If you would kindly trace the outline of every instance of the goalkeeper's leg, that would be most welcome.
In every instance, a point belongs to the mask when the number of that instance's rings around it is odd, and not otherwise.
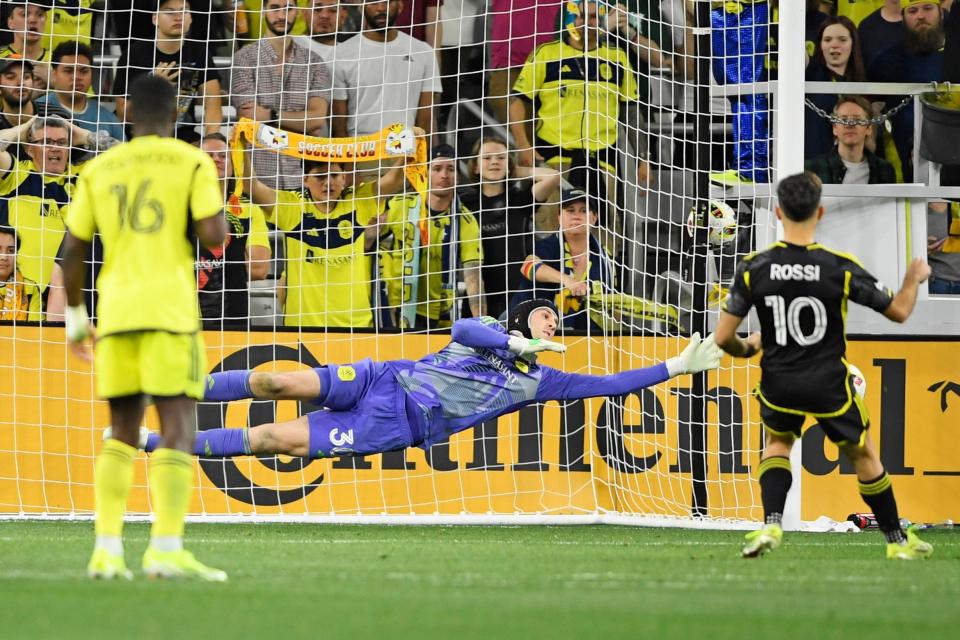
[[[321,385],[320,368],[302,371],[283,373],[255,372],[248,370],[232,370],[214,373],[207,376],[203,400],[224,402],[251,398],[262,399],[285,399],[305,401],[315,401],[321,393]]]

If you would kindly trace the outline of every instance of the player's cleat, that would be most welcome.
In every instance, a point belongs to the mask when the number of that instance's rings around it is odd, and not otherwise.
[[[115,555],[106,550],[102,549],[95,549],[91,558],[87,566],[87,576],[92,579],[99,579],[110,580],[116,578],[127,580],[132,580],[133,575],[126,567],[123,555]]]
[[[139,429],[137,448],[142,450],[146,448],[148,439],[150,432],[145,426],[141,426]],[[108,427],[103,430],[102,440],[105,441],[113,437],[112,434],[112,427]]]
[[[143,557],[142,565],[145,575],[150,578],[174,578],[195,579],[211,582],[227,582],[228,576],[224,571],[207,566],[198,561],[191,552],[182,549],[178,551],[164,552],[148,547]]]
[[[783,532],[781,526],[776,524],[769,524],[758,530],[750,532],[745,536],[746,544],[741,551],[744,558],[753,558],[758,557],[769,551],[773,550],[779,547],[781,543]]]
[[[905,543],[887,543],[886,559],[908,560],[925,559],[931,556],[933,552],[933,547],[931,544],[921,540],[915,532],[915,528],[912,526],[906,529],[906,533],[907,539]]]

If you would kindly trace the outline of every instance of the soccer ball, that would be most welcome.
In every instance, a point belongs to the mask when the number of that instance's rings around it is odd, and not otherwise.
[[[737,233],[737,227],[736,214],[732,207],[725,202],[717,200],[710,200],[708,218],[708,242],[715,247],[726,246],[735,240]],[[686,225],[688,236],[693,237],[696,225],[696,204],[688,214]]]
[[[849,374],[853,376],[854,389],[857,394],[861,399],[861,400],[865,398],[866,388],[866,381],[862,372],[853,364],[848,364],[848,368]]]

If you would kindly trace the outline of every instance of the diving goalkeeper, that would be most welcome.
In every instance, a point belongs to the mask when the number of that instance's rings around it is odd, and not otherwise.
[[[680,355],[654,366],[603,376],[570,374],[536,363],[537,354],[544,351],[564,352],[566,346],[550,341],[558,326],[558,313],[551,301],[533,299],[516,306],[508,317],[507,330],[493,318],[461,319],[452,328],[452,342],[445,347],[416,361],[400,360],[377,362],[367,359],[348,365],[332,365],[290,373],[264,373],[236,370],[212,374],[207,381],[204,401],[230,401],[248,398],[309,401],[325,408],[288,422],[266,424],[247,429],[223,428],[198,432],[194,452],[200,457],[227,457],[244,455],[281,454],[316,459],[328,457],[375,454],[417,446],[425,449],[475,425],[536,402],[622,395],[642,389],[685,373],[695,373],[718,367],[721,352],[710,336],[702,341],[696,333]],[[155,434],[143,432],[140,446],[151,452],[159,440]]]

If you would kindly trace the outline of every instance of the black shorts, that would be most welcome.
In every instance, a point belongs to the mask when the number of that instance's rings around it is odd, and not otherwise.
[[[808,416],[814,417],[832,442],[840,446],[848,444],[862,444],[862,439],[869,426],[869,416],[863,401],[855,392],[852,373],[847,380],[850,400],[846,406],[830,414],[817,414],[798,411],[777,409],[769,405],[759,392],[757,394],[760,405],[760,413],[762,424],[766,430],[778,435],[791,434],[795,437],[800,437],[802,427]]]

